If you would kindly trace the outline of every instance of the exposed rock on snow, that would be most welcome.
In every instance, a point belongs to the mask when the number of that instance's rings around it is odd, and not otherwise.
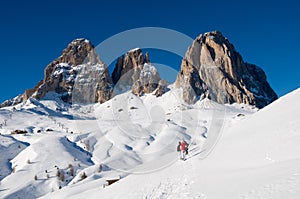
[[[112,82],[107,67],[100,59],[96,53],[92,44],[87,39],[76,39],[70,43],[67,48],[63,50],[62,55],[47,66],[44,73],[45,73],[44,80],[39,82],[33,89],[26,90],[25,93],[14,100],[9,100],[1,106],[11,106],[27,100],[28,98],[32,97],[36,99],[41,99],[49,92],[53,91],[61,95],[62,100],[69,103],[76,102],[85,103],[104,102],[111,98],[112,86]]]
[[[54,91],[62,95],[63,101],[72,103],[72,101],[90,103],[107,101],[110,97],[112,80],[111,79],[107,67],[100,59],[96,53],[92,44],[88,40],[82,39],[74,39],[63,52],[61,56],[46,67],[44,82],[36,91],[36,93],[32,96],[37,99],[41,99],[48,91]]]
[[[125,55],[119,58],[118,59],[114,70],[112,74],[112,79],[115,84],[118,82],[123,75],[132,70],[134,70],[133,73],[134,73],[130,83],[132,84],[133,83],[139,78],[139,74],[145,63],[151,64],[150,63],[150,61],[148,53],[146,53],[146,55],[143,54],[141,49],[137,48],[127,52]]]
[[[14,98],[7,100],[0,104],[0,108],[11,106],[18,104],[22,102],[23,102],[23,95],[21,94],[19,95]]]
[[[162,96],[166,91],[167,89],[167,85],[168,85],[166,80],[160,80],[158,84],[157,90],[155,92],[155,96],[158,97]]]
[[[262,69],[252,64],[245,63],[239,53],[235,49],[233,45],[218,31],[206,33],[197,37],[189,48],[183,61],[176,82],[176,87],[183,87],[184,91],[184,100],[189,103],[194,102],[196,98],[203,94],[208,95],[213,100],[220,103],[234,103],[234,102],[254,105],[260,108],[265,106],[275,100],[277,96],[268,83],[266,79],[266,76]]]
[[[116,66],[112,74],[112,79],[116,86],[116,93],[118,93],[124,89],[132,89],[132,91],[135,95],[140,96],[146,93],[151,93],[158,88],[160,77],[158,72],[156,68],[152,65],[151,65],[148,53],[144,55],[141,49],[137,48],[129,51],[123,56],[118,59]],[[159,92],[162,94],[163,90],[162,91],[162,87]]]
[[[198,71],[190,62],[183,58],[181,66],[181,69],[177,77],[177,79],[175,83],[176,86],[183,89],[183,99],[188,103],[194,103],[197,101],[197,97],[203,94],[205,94],[206,90],[206,86],[200,77]]]

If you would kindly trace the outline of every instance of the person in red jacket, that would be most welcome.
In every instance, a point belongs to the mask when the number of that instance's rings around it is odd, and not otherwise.
[[[180,151],[180,159],[182,160],[186,160],[186,156],[188,152],[188,146],[187,142],[183,139],[181,142],[179,147]]]

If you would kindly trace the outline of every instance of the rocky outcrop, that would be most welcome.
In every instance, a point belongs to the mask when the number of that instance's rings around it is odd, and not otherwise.
[[[157,90],[156,90],[154,95],[157,97],[158,97],[162,96],[166,91],[167,93],[167,88],[168,84],[166,80],[160,80],[158,84]]]
[[[30,98],[43,83],[43,80],[40,80],[38,84],[33,88],[31,89],[27,89],[23,95],[23,101],[25,101]]]
[[[192,103],[202,95],[210,98],[215,101],[223,104],[226,103],[234,103],[234,102],[254,105],[260,108],[265,106],[275,100],[277,96],[268,83],[266,79],[266,76],[262,69],[252,64],[245,63],[240,55],[235,49],[233,45],[218,31],[214,31],[201,35],[195,39],[192,45],[188,50],[182,62],[180,71],[176,79],[175,86],[183,88],[183,97],[186,102]]]
[[[43,84],[40,86],[32,96],[37,99],[43,98],[48,92],[53,91],[61,95],[62,100],[69,103],[90,103],[107,101],[110,97],[112,90],[111,86],[112,82],[107,67],[100,59],[96,53],[92,44],[87,39],[76,39],[71,42],[65,50],[63,50],[62,54],[59,58],[48,65],[45,70],[45,75]]]
[[[181,69],[177,77],[175,84],[176,87],[182,88],[183,92],[183,97],[184,101],[190,104],[196,102],[201,95],[205,95],[207,88],[205,84],[200,77],[198,70],[186,59],[182,59]]]
[[[113,88],[112,82],[107,68],[104,64],[92,64],[94,65],[87,64],[83,64],[76,68],[76,76],[74,79],[73,87],[69,89],[72,91],[72,103],[81,103],[88,104],[98,102],[102,103],[110,99]]]
[[[87,39],[75,39],[70,43],[66,49],[64,49],[61,56],[52,62],[45,68],[44,75],[44,80],[40,81],[33,89],[26,90],[24,94],[17,97],[16,100],[9,100],[1,106],[10,105],[14,105],[25,101],[29,98],[32,97],[36,99],[42,99],[47,93],[52,92],[58,93],[63,101],[69,103],[90,103],[99,102],[101,103],[110,99],[112,91],[112,81],[106,65],[102,62],[96,53],[92,44]]]
[[[92,44],[87,39],[76,39],[71,42],[65,50],[63,50],[62,54],[59,58],[48,65],[45,70],[44,82],[36,91],[32,96],[37,99],[43,98],[48,92],[53,91],[61,95],[62,100],[69,103],[90,103],[107,101],[110,97],[112,90],[112,82],[107,67],[100,59],[96,53]]]
[[[132,91],[135,95],[140,96],[146,93],[151,93],[156,90],[159,86],[160,77],[158,72],[155,67],[151,65],[148,53],[144,55],[142,52],[142,50],[137,48],[132,50],[128,52],[117,60],[116,66],[112,74],[112,79],[115,84],[115,94],[118,94],[127,90],[132,89]],[[159,93],[164,92],[161,87]]]
[[[7,100],[0,104],[0,108],[11,106],[18,104],[23,102],[23,95],[21,94],[19,95],[14,98]]]
[[[150,64],[150,60],[147,52],[146,55],[143,54],[141,49],[137,48],[127,52],[124,56],[118,58],[116,65],[112,74],[112,79],[114,84],[117,84],[121,77],[125,75],[126,73],[130,72],[134,73],[133,74],[132,78],[130,78],[130,83],[133,84],[139,77],[140,72],[142,69],[145,63]]]

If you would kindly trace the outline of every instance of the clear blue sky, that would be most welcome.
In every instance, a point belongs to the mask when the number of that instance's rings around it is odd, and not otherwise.
[[[215,30],[220,30],[235,46],[246,62],[255,64],[263,68],[267,75],[269,82],[277,94],[281,96],[299,87],[300,83],[300,65],[298,60],[300,55],[300,16],[299,12],[300,4],[297,0],[273,1],[267,1],[263,3],[259,0],[243,1],[220,0],[170,1],[159,0],[139,1],[128,0],[124,1],[79,1],[75,0],[71,1],[5,1],[0,4],[0,36],[1,42],[0,53],[1,59],[0,102],[24,92],[25,89],[34,87],[39,80],[43,78],[43,72],[46,65],[58,57],[69,42],[78,37],[86,37],[96,45],[113,35],[129,29],[148,26],[170,28],[183,33],[193,38],[204,32]],[[158,54],[151,56],[151,61],[173,65],[176,69],[179,65],[178,61]]]

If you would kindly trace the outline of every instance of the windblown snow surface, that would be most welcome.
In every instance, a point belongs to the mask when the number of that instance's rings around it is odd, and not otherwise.
[[[12,107],[0,109],[0,148],[1,152],[0,161],[0,198],[92,198],[156,198],[247,199],[257,198],[270,199],[282,198],[295,199],[300,198],[300,105],[300,88],[260,110],[244,105],[221,105],[206,99],[199,101],[193,105],[187,105],[180,100],[180,91],[171,86],[169,92],[158,98],[150,94],[138,98],[129,92],[117,96],[104,104],[82,105],[68,105],[55,98],[55,94],[48,95],[41,101],[30,99],[25,103]],[[186,161],[179,160],[176,146],[181,139],[188,140],[190,150]],[[27,134],[11,135],[13,130],[27,130]],[[57,176],[58,171],[63,174],[63,179]],[[119,180],[110,185],[111,181]],[[87,177],[83,178],[83,172]]]

